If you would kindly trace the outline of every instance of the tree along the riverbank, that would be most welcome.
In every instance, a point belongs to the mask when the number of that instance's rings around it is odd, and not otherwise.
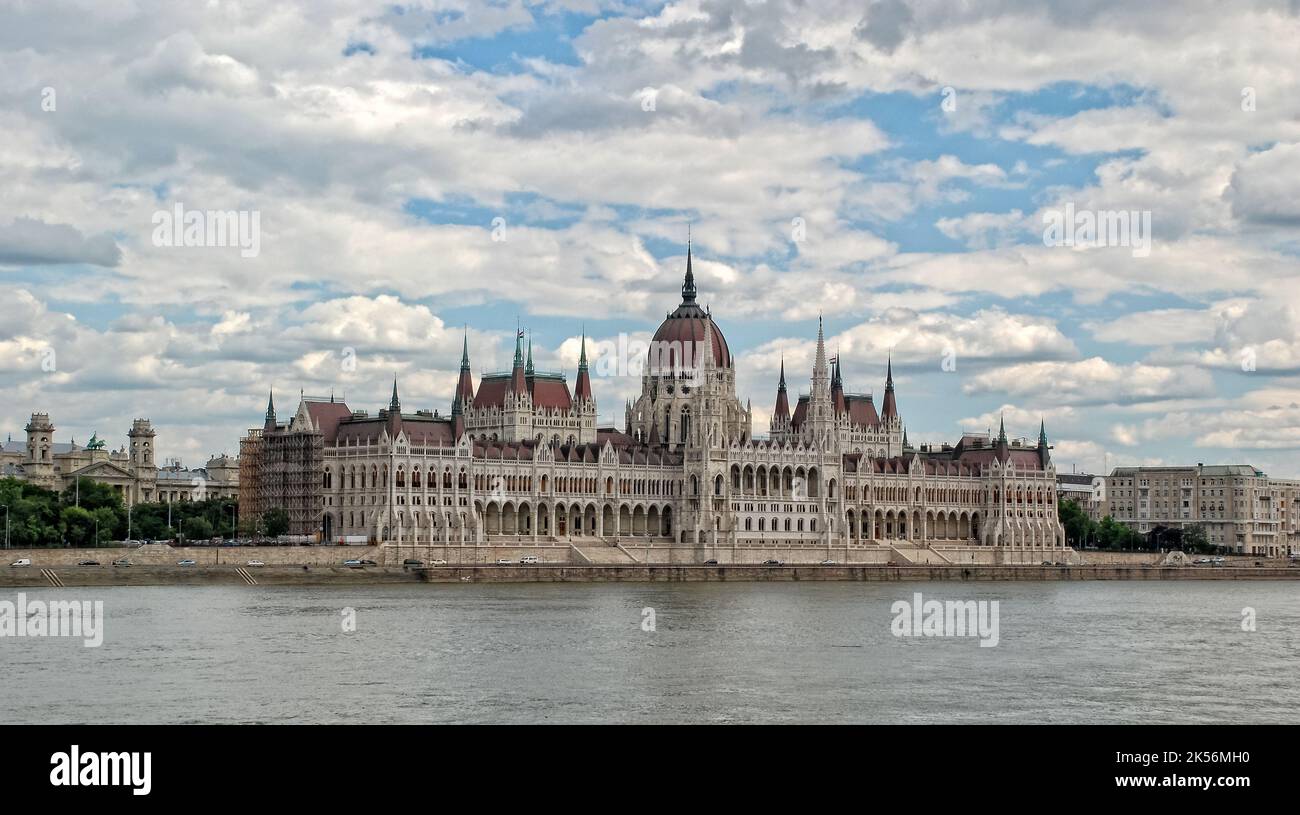
[[[0,478],[0,504],[9,507],[9,541],[12,548],[60,546],[90,547],[127,539],[128,534],[128,512],[118,492],[110,486],[86,479],[62,492],[47,489],[14,478]],[[238,503],[232,498],[214,498],[198,501],[164,503],[137,504],[130,509],[129,536],[136,540],[165,540],[174,539],[205,540],[215,536],[230,537]]]
[[[1178,550],[1190,553],[1210,553],[1229,552],[1230,548],[1209,544],[1202,526],[1193,524],[1182,527],[1157,526],[1144,535],[1106,515],[1099,523],[1089,518],[1084,510],[1074,500],[1062,499],[1058,507],[1059,518],[1065,529],[1067,544],[1075,548],[1091,547],[1116,551],[1167,551]]]

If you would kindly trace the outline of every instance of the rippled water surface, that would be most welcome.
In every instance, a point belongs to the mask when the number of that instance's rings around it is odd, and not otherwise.
[[[102,648],[84,648],[79,640],[0,638],[0,678],[7,691],[0,722],[400,722],[888,722],[1300,722],[1300,583],[1206,582],[575,584],[485,584],[372,587],[133,587],[26,591],[31,599],[103,599],[106,637]],[[975,639],[894,638],[890,605],[919,591],[929,600],[999,600],[1000,644],[982,649]],[[356,632],[342,632],[343,608],[356,611]],[[1256,610],[1257,631],[1241,630],[1245,607]],[[657,631],[642,631],[644,608],[653,608]]]

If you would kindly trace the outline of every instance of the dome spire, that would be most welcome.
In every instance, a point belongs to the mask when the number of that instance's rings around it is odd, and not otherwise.
[[[688,248],[686,269],[684,283],[682,289],[683,304],[691,304],[695,303],[697,295],[697,291],[694,278],[692,264],[692,257],[690,233],[690,228],[688,223]]]

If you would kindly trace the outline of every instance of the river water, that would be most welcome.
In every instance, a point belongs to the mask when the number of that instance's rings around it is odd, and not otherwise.
[[[28,599],[104,600],[104,642],[94,649],[75,639],[0,637],[0,678],[6,690],[0,723],[629,722],[633,723],[1262,722],[1300,723],[1300,585],[1292,582],[1179,581],[1175,582],[526,584],[486,584],[343,587],[124,587],[25,591]],[[895,637],[891,605],[917,592],[927,600],[998,600],[998,645],[982,648],[974,637]],[[1256,631],[1243,631],[1243,609],[1253,608]],[[355,610],[355,631],[344,631],[345,609]],[[17,602],[17,590],[5,590],[0,601]]]

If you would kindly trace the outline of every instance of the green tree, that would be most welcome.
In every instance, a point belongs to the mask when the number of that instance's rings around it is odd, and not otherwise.
[[[182,529],[188,539],[193,540],[205,540],[213,537],[213,527],[210,521],[206,518],[200,515],[195,515],[186,519],[182,525]]]
[[[277,507],[266,512],[263,516],[263,528],[267,536],[272,537],[288,534],[289,528],[289,518],[286,510],[282,508]]]
[[[63,539],[69,546],[80,547],[94,546],[97,530],[97,516],[87,509],[75,506],[65,506],[60,513],[60,525]],[[99,529],[100,534],[104,531]]]

